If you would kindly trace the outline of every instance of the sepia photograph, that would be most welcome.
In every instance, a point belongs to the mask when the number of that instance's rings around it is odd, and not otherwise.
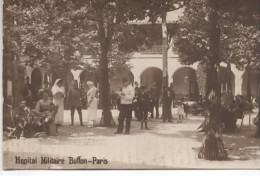
[[[255,0],[2,0],[2,90],[3,94],[2,133],[2,170],[192,170],[221,170],[225,169],[260,170],[260,124],[259,119],[260,67],[260,0]]]

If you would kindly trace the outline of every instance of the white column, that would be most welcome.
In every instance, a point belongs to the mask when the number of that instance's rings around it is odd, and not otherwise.
[[[235,95],[239,95],[237,94],[241,95],[242,93],[242,77],[244,72],[237,69],[236,68],[234,65],[231,65],[231,69],[235,76]]]
[[[84,71],[82,70],[71,70],[72,76],[73,74],[73,79],[77,80],[79,84],[80,82],[80,74]]]
[[[27,77],[27,75],[30,79],[30,84],[31,82],[31,75],[34,68],[27,66],[26,65],[25,72],[25,77]]]

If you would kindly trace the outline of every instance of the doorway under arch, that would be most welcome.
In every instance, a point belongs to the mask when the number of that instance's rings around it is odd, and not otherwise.
[[[172,76],[173,83],[173,87],[175,92],[175,96],[176,100],[182,99],[184,96],[190,101],[197,101],[198,99],[199,94],[198,87],[196,71],[193,68],[189,67],[181,67],[174,72]]]
[[[134,76],[132,72],[128,70],[126,70],[121,72],[120,72],[115,75],[110,81],[110,90],[113,91],[119,91],[123,86],[122,82],[122,78],[127,77],[130,81],[132,85],[134,82]]]
[[[86,81],[92,81],[97,88],[98,86],[99,78],[98,73],[88,72],[90,71],[85,70],[81,72],[80,77],[80,82],[79,84],[80,88],[87,89],[86,83],[88,82]]]
[[[230,70],[229,70],[225,67],[220,67],[220,73],[219,77],[221,89],[221,93],[228,92],[230,92],[233,96],[235,92],[235,77],[234,73]]]
[[[32,92],[34,99],[35,100],[37,101],[39,99],[38,94],[39,89],[41,89],[42,85],[42,74],[40,70],[41,69],[36,68],[32,71],[31,76],[31,84],[33,87],[33,92]]]
[[[142,73],[140,77],[141,79],[140,78],[141,82],[140,80],[140,86],[143,86],[149,89],[153,87],[153,83],[156,83],[159,88],[161,89],[162,87],[163,73],[161,69],[154,67],[150,67],[146,69],[142,72]]]

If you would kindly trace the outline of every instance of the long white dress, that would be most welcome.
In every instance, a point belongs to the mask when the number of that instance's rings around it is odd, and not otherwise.
[[[95,87],[93,87],[89,89],[87,93],[88,103],[87,120],[89,125],[91,126],[95,123],[97,116],[97,103],[98,101],[96,97],[97,92],[97,88]]]
[[[63,86],[58,88],[57,83],[59,80],[60,79],[56,80],[54,86],[52,88],[53,100],[53,104],[56,106],[58,106],[58,108],[57,112],[55,116],[55,123],[58,124],[62,124],[64,120],[64,104],[65,90]]]

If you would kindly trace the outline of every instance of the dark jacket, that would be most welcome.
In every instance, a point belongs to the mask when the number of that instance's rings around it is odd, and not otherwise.
[[[70,106],[74,106],[77,107],[82,106],[82,97],[81,90],[78,88],[70,88],[67,95],[67,101]]]
[[[150,96],[152,101],[155,102],[159,101],[160,95],[160,89],[158,87],[154,88],[154,87],[150,89]]]
[[[140,91],[138,96],[137,99],[137,104],[140,110],[148,110],[149,108],[149,97],[147,92],[142,92]]]

